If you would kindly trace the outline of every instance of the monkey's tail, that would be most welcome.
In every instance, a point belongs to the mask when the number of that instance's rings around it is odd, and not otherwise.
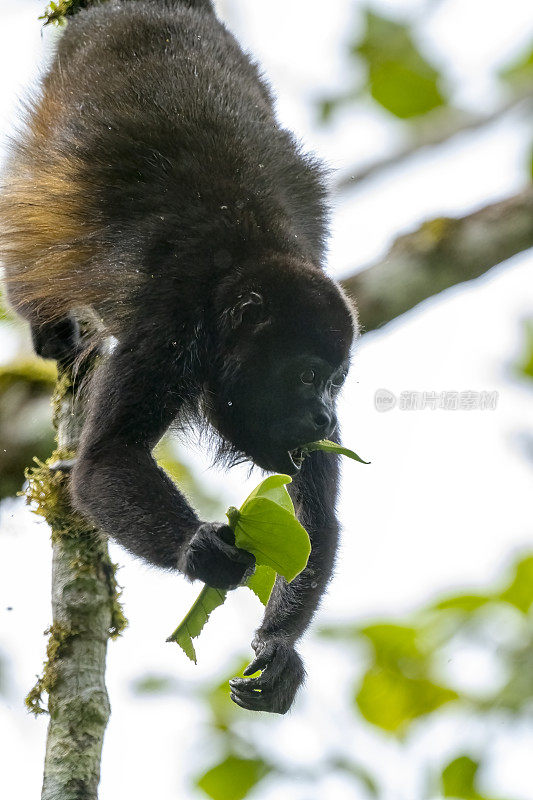
[[[108,0],[59,0],[59,2],[51,3],[48,7],[43,16],[45,20],[45,24],[56,22],[61,22],[65,17],[72,16],[82,10],[94,6],[100,5]],[[215,13],[212,0],[144,0],[144,2],[181,5],[211,13]],[[127,0],[129,3],[134,0]],[[119,0],[121,2],[126,0]]]

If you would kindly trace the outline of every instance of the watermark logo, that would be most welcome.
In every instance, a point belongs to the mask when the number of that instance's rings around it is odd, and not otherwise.
[[[374,399],[374,404],[376,409],[380,412],[384,412],[392,410],[395,406],[397,402],[396,396],[390,391],[386,389],[379,389],[375,392]]]
[[[449,390],[439,391],[416,391],[410,390],[400,392],[399,397],[389,390],[381,388],[374,393],[374,406],[378,412],[389,411],[396,407],[400,410],[445,410],[449,411],[454,410],[466,411],[473,410],[496,410],[499,397],[498,391]]]

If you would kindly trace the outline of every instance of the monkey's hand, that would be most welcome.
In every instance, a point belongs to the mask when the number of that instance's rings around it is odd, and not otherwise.
[[[261,670],[261,675],[254,678],[234,678],[230,680],[231,692],[231,699],[242,708],[250,710],[284,714],[289,710],[305,677],[305,671],[302,660],[290,642],[281,638],[261,639],[257,636],[251,644],[257,656],[244,671],[244,675],[250,675]]]
[[[235,588],[245,581],[253,572],[255,565],[255,559],[253,555],[235,546],[235,540],[233,532],[229,526],[217,523],[204,523],[197,530],[180,557],[178,566],[181,571],[191,579],[199,579],[211,587],[226,590]]]

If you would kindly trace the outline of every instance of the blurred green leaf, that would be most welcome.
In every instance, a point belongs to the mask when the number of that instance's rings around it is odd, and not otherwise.
[[[269,772],[270,768],[263,760],[242,758],[230,755],[220,763],[195,780],[197,787],[201,789],[213,800],[241,800],[247,796],[251,789],[255,787]]]
[[[524,613],[528,613],[533,603],[533,556],[529,556],[520,561],[515,567],[515,573],[511,584],[499,596],[500,599],[511,604]]]
[[[202,699],[209,707],[211,711],[213,720],[212,721],[213,727],[218,730],[226,731],[232,720],[239,715],[239,708],[231,701],[228,682],[230,678],[238,676],[243,677],[244,670],[250,662],[250,658],[239,657],[235,660],[229,670],[225,670],[222,678],[214,684],[210,684],[202,689],[201,694]]]
[[[195,478],[191,471],[182,463],[176,454],[177,448],[172,436],[166,435],[157,446],[154,452],[154,456],[160,467],[164,469],[185,495],[190,499],[192,504],[204,518],[215,517],[222,514],[224,510],[224,506],[219,498],[209,494]]]
[[[358,708],[365,719],[372,724],[391,733],[403,733],[405,729],[413,720],[431,713],[443,705],[458,699],[458,694],[452,690],[438,685],[427,679],[419,678],[410,678],[399,671],[375,666],[366,672],[355,698]]]
[[[433,608],[440,611],[450,610],[462,612],[466,614],[471,614],[484,606],[489,602],[493,602],[494,598],[489,595],[475,594],[462,594],[445,598],[434,605]]]
[[[506,664],[510,674],[506,684],[482,706],[482,710],[486,712],[492,709],[505,709],[516,715],[533,710],[532,704],[533,698],[533,645],[530,628],[529,638],[524,640],[521,647],[517,649],[510,649],[500,654]]]
[[[167,694],[177,689],[176,679],[171,676],[159,675],[154,675],[148,674],[136,680],[132,685],[133,692],[140,695],[149,694]]]
[[[52,362],[34,359],[12,363],[0,368],[0,499],[15,495],[21,489],[24,479],[24,471],[32,462],[35,457],[45,460],[53,449],[54,441],[54,434],[51,421],[50,396],[56,376],[56,368]]]
[[[425,656],[419,646],[419,640],[420,634],[417,628],[403,625],[387,623],[380,623],[361,628],[361,634],[371,642],[374,651],[376,664],[386,667],[399,665],[402,661],[425,661]]]
[[[511,64],[500,71],[500,77],[505,81],[516,86],[525,86],[533,84],[533,47],[525,52]]]
[[[517,366],[518,370],[521,374],[533,379],[533,320],[529,320],[524,324],[525,343],[524,354]]]
[[[475,780],[479,767],[479,763],[475,761],[468,756],[460,756],[449,763],[442,771],[441,780],[442,793],[444,797],[449,797],[458,798],[461,800],[481,800],[480,796],[475,789]]]
[[[370,93],[375,100],[397,117],[407,119],[423,115],[447,102],[439,87],[440,74],[422,55],[416,46],[411,31],[408,26],[382,16],[372,11],[366,10],[366,30],[363,39],[352,48],[352,52],[359,55],[367,64]]]
[[[325,625],[317,629],[316,634],[322,637],[335,640],[359,642],[361,638],[360,633],[361,629],[360,625],[341,623],[337,624]]]

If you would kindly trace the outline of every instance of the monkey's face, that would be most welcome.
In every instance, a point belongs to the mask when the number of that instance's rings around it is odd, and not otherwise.
[[[302,459],[300,449],[303,445],[332,436],[336,428],[335,399],[345,379],[348,369],[347,360],[335,366],[319,355],[310,353],[268,354],[263,353],[241,363],[230,382],[214,404],[212,421],[217,429],[238,451],[243,453],[263,469],[274,472],[281,472],[293,475],[299,470]]]
[[[303,445],[332,436],[336,427],[335,400],[347,374],[350,350],[357,327],[352,310],[337,286],[323,275],[275,272],[268,284],[263,267],[261,281],[224,303],[220,314],[218,352],[213,362],[208,388],[208,419],[234,452],[241,453],[265,470],[295,474],[303,461],[299,450]]]
[[[317,329],[300,329],[297,336],[293,328],[288,337],[286,321],[276,324],[271,320],[247,329],[247,334],[226,342],[225,349],[210,387],[208,415],[211,423],[235,452],[243,454],[264,470],[294,475],[299,469],[303,459],[300,450],[306,444],[332,436],[337,426],[335,401],[348,373],[351,330],[340,340],[338,328],[332,333],[327,330],[317,333]]]

